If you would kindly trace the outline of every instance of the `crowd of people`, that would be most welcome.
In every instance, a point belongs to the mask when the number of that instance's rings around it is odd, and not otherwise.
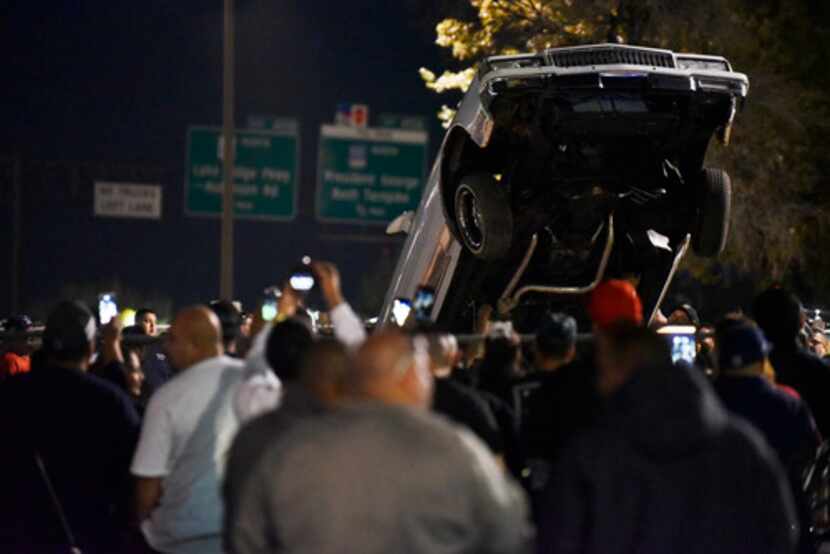
[[[826,483],[814,463],[830,430],[830,366],[823,359],[823,328],[807,318],[796,296],[778,287],[759,295],[750,314],[732,313],[715,325],[705,325],[691,305],[681,303],[658,322],[696,327],[698,355],[694,364],[673,361],[670,342],[646,321],[634,286],[617,279],[601,283],[585,301],[591,328],[578,329],[577,319],[563,313],[544,314],[531,341],[521,339],[509,321],[496,321],[483,309],[476,340],[460,343],[455,336],[427,329],[380,328],[371,334],[343,296],[337,267],[324,262],[311,264],[333,331],[322,334],[304,308],[302,295],[285,283],[274,320],[245,315],[230,301],[182,308],[161,341],[155,312],[140,309],[134,325],[123,328],[117,319],[98,329],[94,315],[80,302],[64,301],[51,312],[36,351],[27,317],[9,319],[0,379],[0,416],[5,423],[0,450],[0,551],[20,554],[80,551],[87,553],[390,553],[783,553],[816,551],[816,532],[829,527]]]

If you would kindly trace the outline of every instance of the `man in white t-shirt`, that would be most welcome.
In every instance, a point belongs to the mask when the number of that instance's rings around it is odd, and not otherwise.
[[[165,553],[197,554],[221,553],[222,502],[219,494],[227,452],[239,425],[232,404],[233,393],[242,376],[243,363],[224,355],[220,323],[214,313],[204,306],[186,308],[178,314],[170,330],[167,348],[170,361],[180,372],[154,394],[148,405],[137,450],[130,470],[136,478],[136,508],[144,536],[150,546]]]

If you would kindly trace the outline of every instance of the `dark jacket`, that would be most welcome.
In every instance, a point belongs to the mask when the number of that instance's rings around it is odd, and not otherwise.
[[[800,394],[812,412],[819,430],[823,437],[830,437],[830,404],[827,400],[830,395],[830,367],[816,356],[797,346],[794,339],[791,345],[787,343],[776,344],[769,358],[775,370],[777,381],[793,388]]]
[[[726,374],[719,377],[714,387],[725,407],[731,412],[745,419],[760,431],[786,468],[794,468],[812,458],[819,443],[819,437],[811,413],[803,401],[779,389],[760,376],[730,376]]]
[[[474,433],[496,454],[503,452],[504,446],[499,426],[490,407],[484,399],[473,389],[447,378],[439,378],[435,380],[433,403],[433,411],[443,415],[457,423],[468,428]]]
[[[536,372],[533,377],[538,383],[538,387],[529,391],[523,398],[521,414],[522,440],[528,457],[544,459],[551,462],[555,461],[562,448],[582,432],[591,427],[599,410],[599,400],[596,391],[596,371],[592,364],[577,363],[564,366],[553,372]]]
[[[35,461],[35,452],[40,456],[77,541],[86,554],[117,552],[121,534],[127,529],[127,505],[131,496],[131,483],[128,470],[138,436],[139,418],[126,395],[108,382],[78,370],[55,367],[36,367],[28,374],[0,391],[0,414],[5,422],[14,421],[14,425],[5,429],[0,453],[4,470],[0,474],[0,518],[7,524],[0,526],[0,543],[8,548],[8,552],[52,552],[54,547],[66,544],[56,511]]]
[[[597,427],[576,441],[571,449],[564,453],[548,491],[540,531],[540,553],[623,554],[791,553],[797,537],[793,503],[785,477],[774,455],[757,432],[741,421],[729,417],[702,377],[680,366],[644,369],[610,399],[606,412]]]

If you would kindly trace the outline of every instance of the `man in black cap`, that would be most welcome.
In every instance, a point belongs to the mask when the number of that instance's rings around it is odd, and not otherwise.
[[[233,357],[239,357],[238,352],[238,341],[241,335],[243,320],[241,311],[231,302],[226,300],[217,300],[210,303],[211,310],[216,314],[220,322],[222,334],[222,340],[226,355]]]
[[[668,324],[673,325],[688,325],[698,327],[700,326],[700,318],[696,309],[688,303],[684,303],[675,307],[670,314],[668,318]]]
[[[95,350],[96,322],[89,310],[78,302],[62,302],[49,316],[43,338],[42,364],[36,364],[33,370],[0,391],[0,421],[15,421],[15,426],[5,429],[0,454],[5,469],[0,474],[0,520],[7,524],[0,526],[0,543],[10,552],[55,552],[72,541],[86,554],[119,551],[119,542],[126,525],[130,459],[137,439],[139,422],[135,409],[124,393],[111,384],[87,373]],[[61,511],[67,523],[61,524]]]
[[[564,446],[577,434],[589,426],[593,420],[598,402],[594,384],[595,372],[591,364],[575,363],[576,355],[577,324],[573,317],[561,313],[545,315],[537,331],[535,342],[535,363],[537,388],[524,391],[522,402],[522,440],[531,470],[531,490],[542,490],[549,477],[550,469]]]
[[[594,391],[595,372],[581,364],[575,364],[577,327],[576,320],[568,315],[557,313],[545,317],[536,334],[535,349],[535,365],[538,387],[523,395],[523,412],[522,435],[529,458],[540,458],[552,461],[565,442],[575,433],[588,424],[596,398]]]

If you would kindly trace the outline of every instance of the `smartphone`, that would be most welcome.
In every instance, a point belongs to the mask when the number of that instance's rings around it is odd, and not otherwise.
[[[667,337],[670,343],[673,364],[682,361],[689,364],[693,364],[697,355],[697,328],[693,326],[669,325],[658,329],[658,333]]]
[[[300,265],[294,270],[289,279],[290,286],[296,291],[302,293],[307,293],[313,289],[316,284],[316,280],[310,266],[311,260],[309,256],[304,256]]]
[[[264,321],[269,322],[273,321],[278,313],[278,300],[281,295],[281,292],[278,287],[270,287],[264,290],[261,311],[261,316]]]
[[[412,309],[412,304],[409,299],[401,298],[396,298],[393,303],[392,311],[392,315],[395,322],[399,327],[403,327],[405,324],[409,316]]]
[[[263,301],[261,309],[261,316],[263,320],[267,322],[271,322],[276,317],[278,312],[277,301],[275,298],[268,298]]]
[[[113,292],[106,292],[98,295],[98,317],[100,325],[105,325],[118,315],[118,310],[116,300],[116,294]]]
[[[416,290],[412,307],[416,321],[421,322],[429,321],[431,316],[432,309],[435,301],[435,289],[427,286],[421,286]]]

